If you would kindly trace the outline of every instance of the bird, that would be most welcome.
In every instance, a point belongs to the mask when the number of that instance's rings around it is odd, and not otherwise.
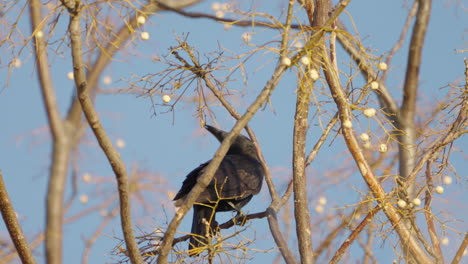
[[[198,197],[193,206],[193,218],[188,250],[190,256],[198,256],[201,251],[200,247],[206,245],[208,241],[208,237],[215,233],[217,228],[217,223],[215,219],[216,212],[236,211],[238,215],[243,215],[241,208],[247,204],[252,198],[252,197],[260,192],[264,176],[264,171],[259,159],[254,143],[248,138],[242,135],[238,135],[230,147],[214,175],[212,180],[206,188]],[[202,176],[211,160],[209,160],[196,168],[189,173],[184,180],[180,189],[173,199],[176,207],[180,207],[185,201],[188,194],[196,184],[198,178]],[[205,125],[205,129],[218,139],[219,143],[224,140],[228,133],[209,125]]]

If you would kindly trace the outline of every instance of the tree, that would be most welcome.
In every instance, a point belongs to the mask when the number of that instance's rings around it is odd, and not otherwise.
[[[428,61],[438,55],[423,53],[444,38],[434,39],[429,33],[442,35],[448,28],[437,30],[442,12],[455,9],[427,1],[414,1],[398,11],[406,14],[406,22],[398,27],[402,14],[388,14],[383,10],[390,1],[378,1],[378,14],[372,14],[372,4],[347,1],[306,0],[268,3],[235,1],[222,3],[192,0],[136,2],[132,1],[75,1],[43,2],[33,0],[5,2],[2,7],[2,73],[6,81],[2,91],[4,98],[27,84],[22,77],[36,73],[47,123],[19,139],[43,142],[42,148],[50,147],[45,159],[29,159],[21,166],[16,162],[6,163],[0,183],[0,198],[3,220],[10,233],[3,240],[0,258],[7,263],[19,257],[23,263],[41,262],[41,251],[47,263],[61,263],[77,256],[76,247],[82,247],[81,262],[88,263],[92,249],[104,235],[112,236],[114,262],[151,263],[217,261],[246,262],[253,257],[289,263],[337,263],[341,261],[423,263],[460,263],[467,246],[465,191],[466,129],[468,122],[468,62],[462,63],[465,43],[448,44],[451,50],[457,48],[456,65],[445,64],[446,54],[439,61],[437,76],[430,76]],[[244,129],[255,145],[265,173],[264,205],[257,204],[248,210],[246,225],[240,226],[229,214],[214,242],[196,258],[189,258],[185,245],[190,236],[182,221],[200,194],[211,180],[233,141]],[[201,176],[183,204],[176,212],[170,202],[175,186],[195,163],[181,164],[189,144],[176,143],[197,124],[218,123],[229,132]],[[31,99],[18,96],[14,103],[2,100],[15,111],[4,111],[6,128],[17,134],[33,126],[13,131],[16,124],[36,123],[37,111],[28,108],[29,119],[19,119],[20,103]],[[37,163],[50,166],[47,171],[38,172],[46,179],[45,199],[34,181],[17,188],[18,171],[32,167],[27,173],[36,176]],[[124,141],[107,110],[134,113],[132,107],[151,108],[151,115],[140,119],[141,111],[121,123],[123,130],[134,131]],[[43,214],[35,208],[15,214],[15,204],[20,198],[33,205],[31,197],[44,200]],[[28,225],[27,218],[44,217],[43,231],[35,234]],[[375,24],[379,29],[370,40],[357,34],[365,24]],[[132,138],[146,144],[129,154],[124,143]],[[451,29],[458,28],[466,18],[454,16],[445,19]],[[12,146],[3,153],[7,161],[19,160]],[[397,40],[394,46],[378,44],[379,38],[389,41],[388,35]],[[144,152],[157,167],[145,165],[143,156],[131,158]],[[171,122],[181,130],[158,134],[161,129],[169,129]],[[375,15],[393,26],[387,32],[380,20],[369,18]],[[86,237],[83,246],[70,229]],[[243,45],[231,38],[241,32]],[[287,164],[275,160],[277,156],[293,161]],[[434,77],[445,85],[428,83]],[[67,71],[72,84],[61,78]],[[100,256],[111,250],[99,247]],[[282,142],[288,142],[285,148],[274,148]],[[71,103],[64,91],[73,92]],[[259,234],[271,243],[254,238]]]

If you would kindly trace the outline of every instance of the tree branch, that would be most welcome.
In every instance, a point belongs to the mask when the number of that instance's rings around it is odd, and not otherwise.
[[[44,104],[53,141],[52,159],[50,167],[46,206],[46,231],[45,238],[46,258],[48,263],[53,264],[62,263],[63,211],[64,191],[70,155],[69,138],[67,130],[65,128],[65,123],[61,120],[57,105],[50,74],[46,44],[45,39],[45,33],[42,27],[44,23],[42,16],[42,3],[36,0],[29,1],[32,30],[34,37],[33,45],[37,62],[38,74]],[[35,34],[42,31],[42,36]]]
[[[464,238],[454,257],[451,263],[452,264],[456,264],[460,263],[461,260],[467,247],[468,247],[468,233],[466,233]]]
[[[432,213],[431,206],[433,191],[433,183],[431,169],[432,162],[428,160],[426,168],[426,188],[427,188],[425,196],[424,213],[426,220],[429,236],[431,240],[434,254],[436,259],[436,263],[443,263],[443,258],[442,251],[440,247],[440,241],[437,235],[433,219],[433,215]]]
[[[373,195],[382,208],[400,237],[400,239],[404,244],[404,248],[408,248],[418,263],[423,264],[433,263],[432,259],[426,254],[417,241],[417,240],[406,227],[403,222],[395,207],[387,202],[387,197],[385,191],[375,176],[361,150],[352,128],[349,123],[352,119],[349,112],[348,105],[344,92],[339,82],[338,73],[331,62],[329,61],[328,54],[324,52],[324,56],[323,60],[325,69],[324,70],[325,76],[335,102],[339,110],[341,123],[349,125],[342,125],[342,129],[343,137],[352,156],[364,180],[367,184]]]
[[[335,264],[339,262],[344,254],[350,246],[358,236],[367,224],[371,222],[373,218],[381,209],[379,205],[377,205],[377,206],[373,208],[359,224],[342,244],[338,250],[337,250],[332,258],[329,263],[330,264]]]
[[[3,180],[3,175],[0,169],[0,209],[2,216],[3,220],[12,240],[18,254],[23,264],[35,264],[36,262],[33,256],[20,225],[18,224],[17,216],[15,212],[8,194],[7,189]]]
[[[416,129],[414,121],[416,110],[416,103],[419,80],[419,75],[422,58],[422,51],[429,20],[431,9],[431,0],[423,0],[419,2],[417,14],[412,36],[408,58],[407,68],[403,93],[403,100],[398,119],[398,128],[402,131],[399,135],[399,172],[401,177],[406,180],[416,164]],[[411,187],[407,193],[412,196]]]
[[[130,258],[132,263],[141,264],[143,263],[133,232],[130,205],[130,193],[127,173],[123,162],[119,154],[113,146],[104,129],[95,110],[90,97],[90,87],[87,85],[84,68],[85,64],[82,57],[82,40],[80,22],[80,7],[78,1],[68,7],[66,2],[62,3],[68,8],[70,15],[70,23],[69,28],[71,44],[75,82],[77,89],[77,95],[88,123],[93,131],[100,146],[108,159],[111,166],[115,174],[117,182],[120,201],[120,216],[122,228]]]

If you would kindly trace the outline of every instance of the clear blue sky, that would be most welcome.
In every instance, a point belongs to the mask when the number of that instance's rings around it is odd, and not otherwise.
[[[160,105],[156,106],[157,116],[152,115],[152,104],[148,97],[132,95],[100,95],[96,101],[101,120],[113,140],[124,139],[125,147],[120,150],[129,171],[135,163],[139,169],[157,174],[164,180],[157,185],[150,186],[159,192],[146,192],[151,211],[143,211],[137,204],[133,208],[135,217],[144,215],[144,221],[135,224],[148,233],[155,226],[163,226],[174,213],[168,194],[178,189],[186,174],[201,163],[210,159],[219,144],[214,138],[202,131],[196,118],[196,105],[184,102],[177,104],[174,112],[166,112],[170,108]],[[7,76],[7,65],[15,48],[1,47],[0,89],[0,166],[13,203],[26,234],[35,234],[43,229],[45,196],[51,148],[45,113],[41,98],[30,45],[21,54],[22,66],[11,73],[9,86],[4,87]],[[191,20],[167,12],[152,16],[143,27],[151,35],[148,41],[137,40],[106,69],[104,76],[110,76],[113,81],[111,85],[100,84],[102,88],[120,88],[128,86],[127,80],[133,75],[141,76],[161,71],[165,66],[150,59],[154,56],[164,57],[169,53],[169,47],[176,45],[175,37],[189,33],[187,41],[198,50],[202,61],[221,46],[226,54],[246,52],[252,48],[242,43],[241,35],[245,32],[254,32],[251,42],[258,45],[273,40],[277,41],[279,32],[262,28],[232,28],[226,31],[222,25],[206,19]],[[439,89],[450,83],[463,80],[464,58],[467,53],[457,54],[454,49],[466,49],[468,41],[468,22],[467,9],[463,10],[452,1],[434,1],[421,70],[420,92],[421,102],[435,102],[448,89]],[[284,191],[285,178],[290,177],[292,131],[295,94],[295,73],[289,71],[271,98],[274,113],[269,106],[259,112],[250,123],[256,133],[268,164],[276,174],[284,177],[276,179],[279,191]],[[403,1],[375,1],[352,1],[347,10],[352,16],[363,42],[377,56],[385,55],[397,40],[408,10]],[[350,160],[343,148],[341,138],[332,144],[325,145],[320,158],[312,164],[310,185],[312,211],[320,196],[327,197],[326,211],[358,200],[359,195],[355,190],[365,190],[364,182],[355,174],[339,185],[328,183],[316,188],[313,183],[320,180],[320,175],[329,168]],[[115,188],[111,169],[97,145],[92,133],[88,129],[77,161],[79,194],[89,196],[88,204],[75,203],[67,216],[98,203],[94,198],[97,192],[109,197]],[[262,51],[246,63],[248,83],[244,85],[239,70],[233,76],[234,80],[228,86],[237,96],[233,103],[243,112],[270,77],[276,56]],[[467,219],[467,209],[460,201],[466,200],[467,155],[462,151],[468,148],[466,137],[459,140],[460,151],[454,154],[453,166],[458,170],[462,184],[447,186],[446,195],[435,200],[438,209],[460,208],[453,217]],[[64,246],[66,263],[80,263],[84,243],[83,238],[93,233],[102,218],[98,213],[64,227],[65,235]],[[74,87],[66,74],[72,70],[69,52],[64,45],[62,54],[51,56],[51,70],[61,112],[65,116]],[[113,220],[91,250],[90,263],[113,262],[107,254],[118,242],[111,236],[121,237],[119,221]],[[393,60],[387,84],[392,93],[399,94],[404,78],[408,40]],[[274,247],[265,219],[252,221],[246,236],[258,240],[250,247],[265,250]],[[253,10],[269,13],[283,20],[287,1],[257,1],[251,5],[249,1],[241,1],[243,8],[251,6]],[[261,194],[245,208],[245,212],[255,212],[265,209],[269,201],[267,188],[265,184]],[[394,259],[391,240],[385,243],[379,238],[376,243],[384,249],[374,252],[381,263],[388,263]],[[235,121],[216,103],[212,108],[220,127],[229,130]],[[277,253],[256,253],[251,263],[270,263]],[[108,181],[100,186],[83,182],[82,176],[89,172],[93,177]],[[311,127],[309,151],[319,135],[320,130],[315,121]],[[29,21],[24,14],[18,27],[24,35],[30,34]],[[212,13],[210,0],[188,10]],[[459,244],[460,236],[448,231],[451,248]],[[191,216],[190,212],[179,229],[186,232],[190,230]],[[62,16],[57,30],[62,33],[67,25],[67,16]],[[467,231],[467,223],[459,223],[455,226],[461,231]],[[344,58],[340,66],[347,72],[349,59]],[[0,226],[0,235],[4,238],[8,235],[2,222]],[[358,77],[353,84],[356,88],[362,85],[362,78]],[[299,21],[305,22],[304,13],[298,12]],[[39,263],[43,263],[42,247],[38,255]],[[456,252],[453,248],[446,251],[450,257]],[[446,204],[455,197],[460,203]],[[194,86],[187,89],[187,94],[193,94]],[[215,74],[220,77],[227,75],[225,71]],[[160,104],[160,96],[154,96],[156,103]],[[342,18],[349,22],[347,15],[343,13]],[[15,15],[7,14],[10,22]],[[70,177],[67,191],[70,195]],[[229,62],[224,66],[232,66],[234,62]],[[14,9],[19,10],[24,1]],[[357,247],[353,247],[354,252],[360,252]]]

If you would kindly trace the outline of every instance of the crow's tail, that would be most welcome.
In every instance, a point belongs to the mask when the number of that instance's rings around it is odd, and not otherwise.
[[[190,238],[189,249],[189,256],[198,256],[202,249],[196,249],[202,247],[207,244],[207,236],[208,232],[212,232],[212,229],[216,226],[215,215],[213,212],[213,208],[207,206],[199,205],[194,205],[193,209],[194,209],[193,219],[191,232],[192,234]]]

